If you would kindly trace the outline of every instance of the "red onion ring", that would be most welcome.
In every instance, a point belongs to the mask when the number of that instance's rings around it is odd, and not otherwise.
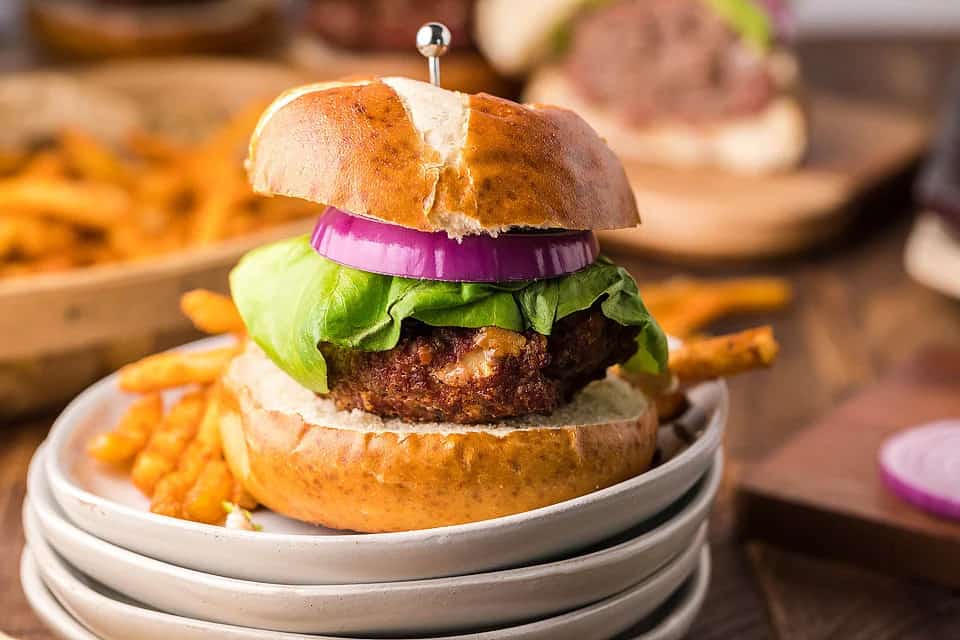
[[[905,500],[931,513],[951,519],[960,519],[960,420],[949,420],[931,423],[907,430],[888,439],[882,448],[879,457],[881,479],[891,490]]]
[[[598,243],[592,231],[574,231],[523,233],[504,233],[495,238],[487,235],[470,235],[459,241],[451,239],[443,232],[423,232],[352,215],[329,206],[318,220],[311,238],[311,244],[318,253],[335,262],[364,271],[420,279],[462,282],[501,282],[552,278],[575,272],[592,264],[600,253]]]

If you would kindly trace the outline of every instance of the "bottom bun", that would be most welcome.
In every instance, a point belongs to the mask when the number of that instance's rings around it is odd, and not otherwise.
[[[604,138],[621,159],[681,168],[712,166],[743,173],[765,173],[792,168],[800,163],[807,147],[806,117],[800,103],[791,95],[785,94],[776,99],[764,110],[756,114],[715,124],[695,125],[677,121],[659,123],[639,128],[630,127],[614,114],[591,103],[577,92],[561,69],[555,66],[542,69],[531,78],[524,95],[524,101],[562,106],[577,112]]]
[[[592,492],[635,476],[649,467],[655,450],[658,424],[654,404],[641,392],[615,376],[591,384],[570,403],[549,416],[533,416],[486,425],[410,423],[357,411],[338,411],[331,400],[316,396],[283,373],[253,343],[231,363],[221,386],[221,429],[225,456],[235,476],[260,503],[285,516],[334,528],[373,532],[421,529],[483,520],[539,508]]]

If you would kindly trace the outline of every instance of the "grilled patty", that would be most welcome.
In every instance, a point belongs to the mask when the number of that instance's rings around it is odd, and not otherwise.
[[[775,94],[776,86],[765,60],[748,46],[703,0],[619,0],[609,5],[586,12],[574,24],[565,68],[579,91],[590,99],[605,106],[633,124],[641,124],[664,117],[693,121],[708,121],[749,114],[763,109]]]
[[[360,50],[390,50],[415,53],[413,46],[413,36],[421,25],[430,21],[440,21],[451,29],[453,48],[469,48],[471,41],[473,0],[311,0],[306,20],[310,27],[327,41],[341,47]]]
[[[637,327],[624,327],[593,309],[570,315],[556,324],[550,337],[531,331],[517,333],[493,327],[474,329],[428,326],[414,321],[405,323],[400,341],[394,349],[382,352],[366,352],[321,344],[327,364],[332,398],[341,410],[359,409],[386,417],[395,417],[412,421],[486,423],[523,415],[549,414],[591,381],[604,377],[607,366],[627,360],[636,350]]]

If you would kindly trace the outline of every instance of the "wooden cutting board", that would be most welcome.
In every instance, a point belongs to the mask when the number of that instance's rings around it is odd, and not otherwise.
[[[637,250],[690,258],[755,258],[790,253],[811,247],[839,233],[852,216],[858,197],[911,165],[925,149],[930,133],[929,123],[915,114],[870,102],[815,93],[810,96],[810,148],[804,164],[794,171],[760,176],[728,173],[713,169],[680,170],[634,164],[626,167],[636,195],[643,222],[640,228],[600,233],[602,241],[619,249]]]
[[[929,348],[870,388],[866,389],[760,462],[746,467],[740,484],[741,520],[744,534],[800,550],[871,566],[888,572],[927,578],[960,588],[960,523],[932,516],[900,499],[881,483],[877,468],[878,451],[886,438],[904,429],[939,419],[960,417],[960,349]]]

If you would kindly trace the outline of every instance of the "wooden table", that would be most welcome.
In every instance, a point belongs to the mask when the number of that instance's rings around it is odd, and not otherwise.
[[[902,248],[910,222],[909,180],[902,180],[866,205],[864,218],[842,240],[814,255],[763,264],[680,268],[629,257],[618,257],[642,281],[686,271],[699,275],[719,276],[752,272],[786,275],[796,286],[797,299],[792,309],[771,319],[784,348],[775,371],[751,374],[731,382],[733,405],[726,445],[728,456],[725,486],[711,520],[714,570],[708,601],[690,637],[704,640],[779,638],[791,640],[960,639],[960,593],[793,553],[736,538],[733,486],[743,463],[759,458],[859,387],[877,378],[881,372],[932,342],[960,346],[960,305],[912,283],[902,269]],[[804,52],[812,83],[891,95],[904,104],[929,111],[946,64],[955,56],[958,47],[941,43],[921,47],[895,43],[878,48],[838,43],[808,47]],[[18,562],[23,540],[20,517],[28,460],[50,426],[47,419],[3,426],[0,463],[0,630],[20,639],[42,640],[52,638],[28,608],[19,587]],[[770,318],[741,319],[716,329],[733,329]],[[878,88],[881,80],[895,86],[884,92]]]

